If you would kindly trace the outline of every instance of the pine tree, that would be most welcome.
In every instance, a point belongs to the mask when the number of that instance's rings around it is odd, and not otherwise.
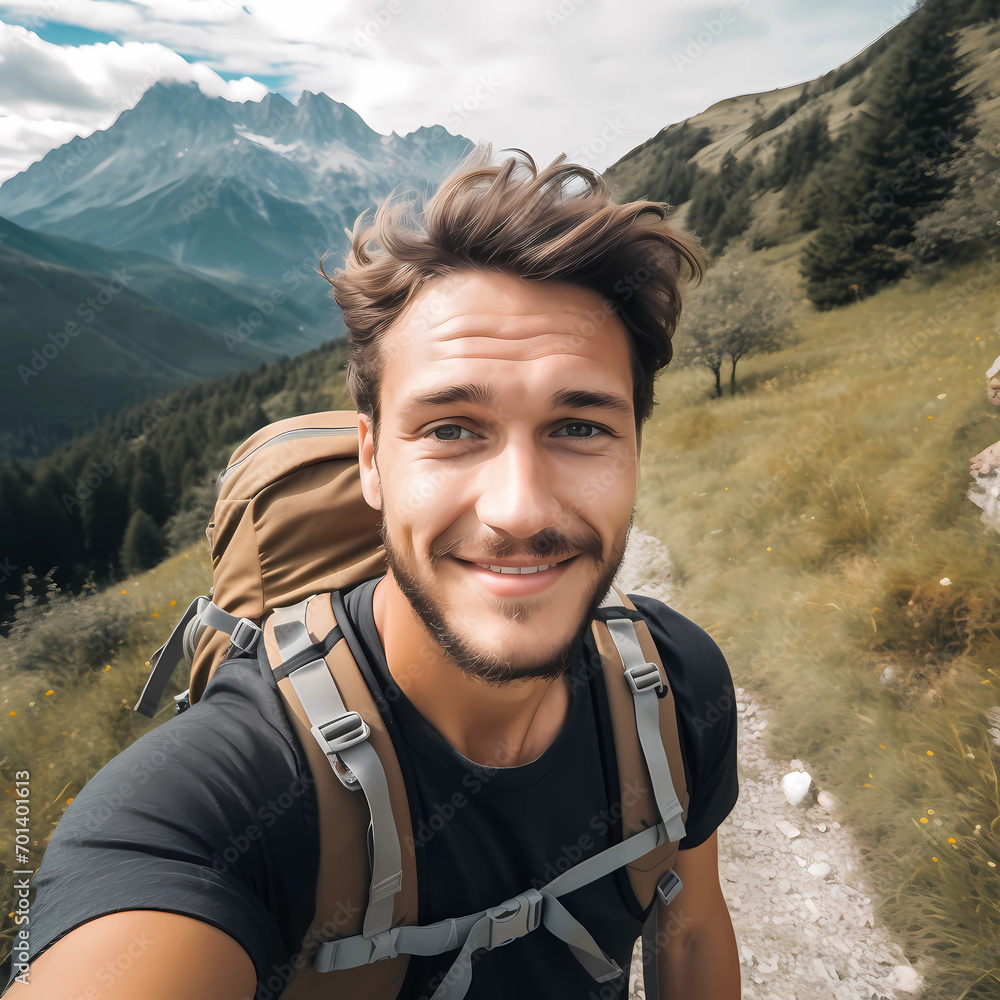
[[[136,456],[135,467],[130,486],[129,503],[132,510],[142,509],[150,514],[157,525],[163,525],[172,510],[172,502],[158,454],[145,442],[140,448]]]
[[[163,534],[153,519],[146,511],[139,509],[133,513],[126,530],[120,554],[121,565],[127,574],[139,573],[157,564],[166,554],[166,546]]]
[[[905,21],[882,66],[877,89],[852,136],[837,177],[842,187],[835,197],[818,234],[805,250],[801,273],[807,280],[807,295],[821,310],[867,295],[905,275],[907,266],[902,250],[912,241],[915,223],[948,195],[953,180],[941,166],[958,156],[976,132],[969,119],[975,106],[970,95],[960,92],[959,81],[963,73],[953,33],[945,29],[931,4],[924,4]]]

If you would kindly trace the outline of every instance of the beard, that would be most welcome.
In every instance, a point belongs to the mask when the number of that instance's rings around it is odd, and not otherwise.
[[[503,558],[516,552],[541,558],[577,554],[575,558],[592,558],[598,570],[588,595],[585,609],[574,630],[554,652],[533,660],[523,657],[517,662],[508,650],[476,647],[461,630],[453,612],[436,599],[432,589],[437,564],[452,551],[468,544],[468,537],[440,546],[432,542],[427,583],[421,582],[414,561],[403,555],[393,544],[383,507],[382,536],[387,562],[398,586],[427,632],[459,669],[489,686],[502,687],[519,680],[534,679],[554,680],[567,673],[600,604],[610,588],[621,564],[634,518],[633,510],[621,551],[613,548],[606,557],[597,532],[574,538],[552,530],[535,535],[524,547],[495,538],[467,547],[478,554],[494,558]],[[495,612],[508,618],[508,624],[529,619],[532,607],[518,600],[494,598],[490,601]]]

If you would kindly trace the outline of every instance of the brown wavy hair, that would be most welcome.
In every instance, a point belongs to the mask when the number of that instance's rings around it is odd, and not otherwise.
[[[348,386],[357,409],[379,423],[379,389],[383,360],[379,347],[381,338],[428,279],[469,268],[506,272],[531,280],[554,279],[578,284],[600,293],[625,326],[630,338],[634,405],[637,426],[653,412],[655,375],[672,360],[672,337],[681,312],[682,263],[696,283],[703,278],[707,264],[697,241],[666,224],[669,205],[645,200],[616,204],[603,177],[588,167],[567,162],[562,154],[540,173],[530,155],[519,148],[504,151],[522,155],[494,164],[491,144],[478,145],[443,183],[418,216],[412,199],[400,202],[390,195],[376,211],[371,225],[364,225],[365,212],[356,219],[344,265],[331,277],[319,266],[343,312],[349,335]]]

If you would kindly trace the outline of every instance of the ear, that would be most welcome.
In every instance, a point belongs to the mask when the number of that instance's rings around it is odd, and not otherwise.
[[[375,510],[381,510],[381,483],[375,460],[375,452],[373,426],[372,418],[359,412],[358,419],[359,453],[359,469],[363,495],[367,503]]]

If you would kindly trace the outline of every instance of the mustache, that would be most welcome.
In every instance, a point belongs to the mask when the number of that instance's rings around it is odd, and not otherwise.
[[[433,565],[443,557],[459,552],[463,553],[462,558],[475,557],[476,561],[487,561],[492,558],[506,558],[522,556],[542,559],[549,557],[558,559],[579,554],[588,554],[600,561],[603,557],[603,547],[598,533],[568,535],[556,529],[547,529],[526,540],[515,540],[505,539],[495,534],[480,538],[470,534],[458,537],[447,541],[435,540],[430,549],[430,559]]]

